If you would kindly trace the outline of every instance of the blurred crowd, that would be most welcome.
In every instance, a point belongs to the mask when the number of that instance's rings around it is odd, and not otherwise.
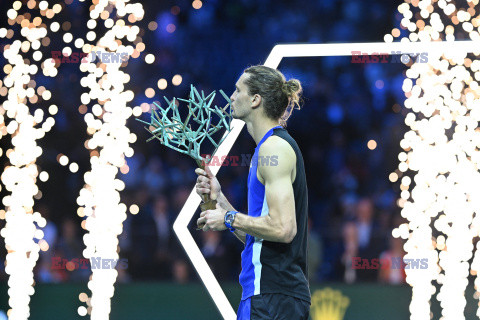
[[[369,261],[403,256],[402,239],[392,239],[391,230],[402,222],[397,203],[399,185],[388,181],[389,174],[398,170],[399,141],[405,132],[402,84],[405,66],[398,64],[352,64],[349,56],[317,58],[285,59],[278,68],[288,77],[298,78],[304,86],[304,110],[295,110],[286,128],[299,144],[304,156],[309,190],[309,276],[311,281],[343,281],[349,283],[364,281],[378,281],[395,284],[404,283],[404,271],[391,268],[352,268],[352,258],[359,257]],[[155,100],[161,100],[161,96],[185,96],[192,82],[204,90],[223,89],[228,93],[233,90],[236,79],[247,66],[262,63],[276,43],[306,42],[317,43],[383,41],[383,35],[399,24],[395,3],[376,0],[287,1],[251,0],[234,1],[206,0],[200,9],[194,9],[190,0],[164,2],[142,1],[146,14],[145,21],[156,21],[158,28],[144,36],[144,41],[156,58],[151,66],[131,59],[127,67],[132,76],[132,85],[136,95],[132,105],[153,101],[144,95],[145,88],[155,86],[159,78],[181,74],[184,82],[179,86],[156,92]],[[195,272],[173,232],[172,225],[195,184],[195,161],[153,142],[146,143],[149,134],[133,119],[129,123],[129,129],[138,136],[133,157],[127,159],[128,174],[119,174],[126,186],[121,193],[123,202],[129,207],[136,203],[140,212],[128,215],[119,238],[119,256],[128,261],[128,268],[119,269],[119,282],[157,280],[184,283],[197,279]],[[34,208],[49,221],[43,232],[50,249],[42,253],[34,273],[38,282],[82,281],[90,277],[90,269],[51,268],[53,259],[58,256],[68,260],[84,257],[82,218],[77,215],[76,197],[83,184],[83,173],[89,169],[88,153],[82,143],[87,137],[83,117],[77,110],[80,101],[71,101],[76,92],[53,89],[53,100],[59,105],[72,104],[72,108],[60,108],[54,129],[44,140],[44,154],[38,164],[52,175],[49,182],[40,187],[44,194]],[[196,232],[192,222],[189,229],[219,281],[237,281],[240,268],[240,254],[243,245],[228,232]],[[218,177],[224,193],[238,211],[247,212],[247,166],[221,168]],[[252,154],[255,146],[245,129],[231,151],[231,155]],[[81,165],[78,173],[63,172],[55,158],[58,153],[67,154]],[[63,81],[78,81],[82,74],[66,66]],[[168,24],[175,24],[175,32],[165,31]],[[89,14],[78,7],[71,7],[79,14]],[[5,272],[0,272],[0,278],[6,279]]]

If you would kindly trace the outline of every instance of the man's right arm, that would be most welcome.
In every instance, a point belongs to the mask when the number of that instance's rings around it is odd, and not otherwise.
[[[237,211],[230,203],[223,193],[221,191],[220,193],[217,199],[216,199],[220,206],[226,210],[231,211]],[[246,240],[246,233],[240,230],[236,229],[235,229],[234,233],[237,238],[243,243],[245,244]]]

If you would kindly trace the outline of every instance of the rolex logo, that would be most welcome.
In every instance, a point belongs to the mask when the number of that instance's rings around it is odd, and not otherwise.
[[[311,320],[343,320],[347,308],[350,303],[350,299],[342,294],[340,291],[329,288],[324,289],[315,291],[312,296],[311,315]]]

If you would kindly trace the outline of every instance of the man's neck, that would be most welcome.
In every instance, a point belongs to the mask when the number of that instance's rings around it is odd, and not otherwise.
[[[279,122],[268,119],[262,118],[260,118],[255,120],[246,122],[247,128],[247,130],[254,140],[257,145],[258,145],[261,140],[270,129],[279,125]]]

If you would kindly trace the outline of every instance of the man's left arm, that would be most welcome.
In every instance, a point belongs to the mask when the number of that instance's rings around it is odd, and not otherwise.
[[[293,170],[296,164],[296,156],[290,145],[284,140],[276,136],[272,136],[263,143],[259,151],[259,159],[268,159],[277,158],[277,162],[269,161],[267,165],[263,165],[261,160],[258,161],[258,170],[264,181],[268,212],[265,216],[255,217],[240,213],[236,214],[232,227],[245,233],[268,241],[277,242],[290,243],[296,235],[297,229],[296,222],[295,205],[292,182],[292,176]],[[226,229],[224,222],[224,218],[226,211],[217,203],[217,208],[213,210],[209,210],[202,212],[197,223],[204,226],[203,231],[214,230],[220,231]]]
[[[274,166],[270,160],[266,165],[262,165],[262,161],[258,160],[258,171],[264,182],[268,212],[265,216],[257,217],[253,217],[240,213],[236,215],[233,225],[233,227],[253,236],[269,241],[288,243],[292,241],[297,232],[294,197],[292,183],[292,175],[296,162],[296,156],[290,145],[284,140],[275,136],[271,136],[261,147],[259,151],[259,159],[271,159],[276,156],[278,161]]]

